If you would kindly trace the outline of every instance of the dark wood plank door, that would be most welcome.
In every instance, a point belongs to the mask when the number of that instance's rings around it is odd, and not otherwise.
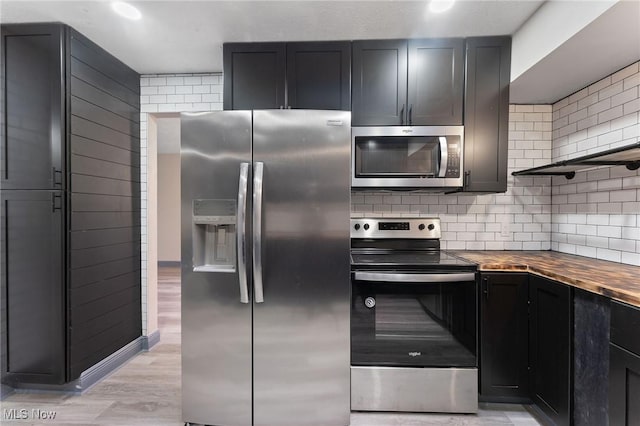
[[[352,47],[353,52],[352,75],[352,124],[361,126],[376,125],[407,125],[407,40],[366,40],[364,41],[354,41]]]
[[[287,71],[287,107],[298,109],[351,110],[351,47],[350,42],[339,42],[309,42],[287,43],[287,55],[286,59]]]
[[[275,109],[285,107],[285,77],[286,73],[285,64],[285,43],[225,43],[223,47],[224,91],[224,110]]]
[[[497,402],[523,402],[529,399],[528,342],[528,274],[516,273],[482,273],[481,280],[480,313],[481,317],[480,334],[480,385],[482,397],[486,400]]]
[[[572,292],[569,286],[536,276],[531,276],[529,281],[530,303],[530,357],[531,372],[530,381],[532,398],[535,404],[557,425],[571,425],[571,408],[572,346]]]
[[[417,39],[408,41],[408,113],[407,120],[410,125],[463,125],[464,54],[464,39]]]
[[[466,39],[466,81],[464,115],[465,135],[464,148],[465,192],[505,192],[507,187],[507,166],[510,74],[511,38],[507,37],[486,37]]]
[[[64,126],[64,88],[62,84],[64,72],[64,57],[60,54],[64,38],[62,25],[38,24],[28,25],[9,25],[2,28],[4,86],[2,92],[4,110],[2,138],[0,150],[1,162],[0,170],[2,175],[0,183],[3,189],[60,189],[63,184],[64,172],[63,168]]]

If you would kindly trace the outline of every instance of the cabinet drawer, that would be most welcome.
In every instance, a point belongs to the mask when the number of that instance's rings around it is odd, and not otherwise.
[[[611,342],[640,356],[640,341],[637,334],[640,329],[640,309],[634,307],[614,300],[611,305]]]

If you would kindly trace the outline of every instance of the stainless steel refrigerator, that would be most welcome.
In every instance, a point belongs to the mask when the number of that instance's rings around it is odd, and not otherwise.
[[[214,425],[348,425],[350,410],[350,346],[349,317],[350,284],[349,229],[350,205],[350,112],[337,111],[282,110],[258,110],[181,114],[182,268],[182,406],[184,422]]]

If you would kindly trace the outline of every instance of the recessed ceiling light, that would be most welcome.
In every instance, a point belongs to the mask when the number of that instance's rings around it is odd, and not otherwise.
[[[112,7],[115,12],[120,15],[128,19],[133,20],[138,20],[142,17],[141,13],[137,8],[130,4],[125,2],[121,2],[117,1],[118,2],[112,2]]]
[[[433,13],[440,13],[449,10],[453,5],[455,0],[431,0],[429,4],[429,11]]]

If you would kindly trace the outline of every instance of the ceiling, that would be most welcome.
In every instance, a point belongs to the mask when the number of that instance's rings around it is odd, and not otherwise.
[[[1,0],[0,5],[0,21],[4,23],[60,21],[70,25],[140,73],[181,73],[222,71],[222,43],[236,41],[293,41],[428,37],[460,37],[478,35],[512,34],[530,17],[544,1],[538,0],[506,1],[458,1],[448,13],[438,15],[428,14],[426,1],[202,1],[129,1],[143,13],[140,21],[126,20],[112,12],[109,1],[21,1]]]

